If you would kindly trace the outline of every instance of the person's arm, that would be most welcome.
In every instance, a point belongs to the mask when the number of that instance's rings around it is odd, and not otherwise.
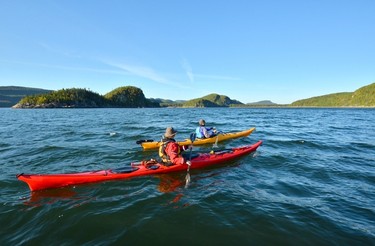
[[[206,127],[202,127],[202,132],[205,138],[209,138],[210,136],[209,132],[208,132]]]
[[[214,128],[208,128],[204,127],[203,129],[204,135],[206,138],[209,138],[215,135],[215,133],[211,130]]]

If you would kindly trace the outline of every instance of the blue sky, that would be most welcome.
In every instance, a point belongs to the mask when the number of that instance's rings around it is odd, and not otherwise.
[[[102,95],[118,87],[130,85],[141,88],[147,98],[181,99],[186,100],[204,96],[211,93],[226,95],[244,103],[270,100],[276,103],[285,104],[301,99],[338,92],[350,92],[375,81],[375,0],[369,0],[242,0],[223,1],[219,0],[191,0],[187,1],[169,0],[148,1],[142,0],[78,0],[33,0],[3,0],[0,5],[0,86],[14,85],[57,90],[64,88],[87,88]]]

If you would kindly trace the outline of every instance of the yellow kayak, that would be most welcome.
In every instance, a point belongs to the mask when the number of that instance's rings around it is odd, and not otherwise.
[[[228,133],[220,133],[214,137],[201,139],[197,138],[195,140],[193,145],[201,145],[214,143],[226,140],[231,139],[242,137],[246,137],[252,133],[255,129],[255,127],[244,131]],[[142,146],[144,150],[153,149],[159,148],[161,142],[157,142],[150,140],[146,140],[142,141],[137,142]],[[186,139],[183,141],[179,141],[178,144],[181,145],[188,145],[192,144],[190,139]]]

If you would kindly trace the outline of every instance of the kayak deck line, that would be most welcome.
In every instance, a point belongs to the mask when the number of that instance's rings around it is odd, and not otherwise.
[[[29,174],[21,173],[16,175],[17,179],[26,183],[29,187],[31,191],[35,191],[47,189],[52,189],[75,185],[125,179],[136,177],[159,174],[162,174],[187,170],[187,165],[178,165],[166,166],[154,160],[150,161],[134,162],[127,166],[114,169],[99,170],[74,173],[46,174]],[[229,150],[219,151],[215,153],[201,153],[191,159],[191,164],[190,169],[198,169],[217,165],[231,161],[254,152],[262,143],[261,139],[257,143],[240,147],[233,148]]]

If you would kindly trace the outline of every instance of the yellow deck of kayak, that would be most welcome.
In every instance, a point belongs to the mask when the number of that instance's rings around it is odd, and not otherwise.
[[[195,145],[201,145],[213,143],[231,139],[242,137],[246,137],[252,133],[255,129],[256,128],[253,128],[239,132],[227,133],[219,133],[218,135],[211,138],[199,139],[200,138],[195,139],[194,144]],[[142,146],[145,150],[158,148],[159,147],[161,142],[144,142],[140,144],[142,145]],[[183,141],[178,141],[179,145],[188,145],[192,144],[190,139],[186,139]]]

